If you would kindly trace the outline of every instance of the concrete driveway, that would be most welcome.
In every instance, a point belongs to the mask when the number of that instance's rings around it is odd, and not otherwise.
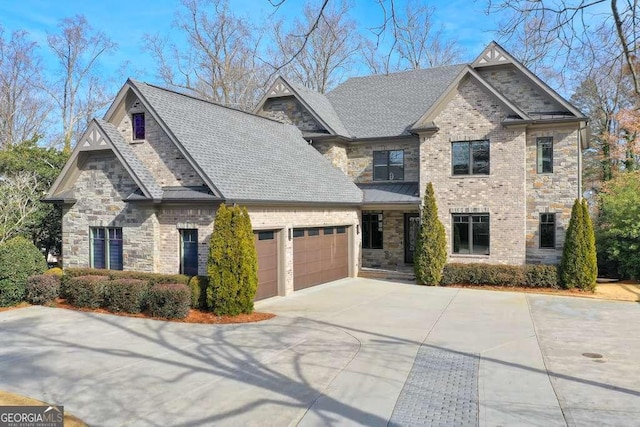
[[[191,325],[86,313],[39,307],[0,312],[0,389],[59,404],[91,425],[381,425],[638,425],[640,418],[640,304],[514,293],[424,287],[366,279],[346,279],[257,304],[257,310],[277,313],[277,318],[256,324],[232,325]]]

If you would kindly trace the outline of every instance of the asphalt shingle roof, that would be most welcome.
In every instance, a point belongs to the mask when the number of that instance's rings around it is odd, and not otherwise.
[[[435,102],[466,66],[466,63],[390,74],[351,78],[325,95],[348,132],[350,137],[359,138],[366,138],[407,135],[408,130]]]
[[[136,176],[149,193],[153,199],[160,199],[163,193],[162,189],[155,181],[152,175],[140,160],[136,156],[128,143],[124,139],[122,135],[114,125],[102,119],[94,119],[97,124],[104,132],[109,139],[116,150],[120,153]]]
[[[419,184],[416,182],[391,182],[375,183],[362,183],[357,186],[363,191],[364,197],[363,202],[373,204],[377,203],[382,204],[418,204],[422,201],[419,196]]]
[[[353,182],[304,140],[300,131],[294,127],[147,84],[131,81],[132,85],[136,88],[174,135],[187,152],[225,199],[233,201],[255,201],[329,203],[361,203],[362,193]]]

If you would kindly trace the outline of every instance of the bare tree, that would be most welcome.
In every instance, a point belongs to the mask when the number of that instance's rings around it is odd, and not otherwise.
[[[0,180],[0,244],[24,231],[30,219],[38,209],[38,201],[43,194],[39,189],[39,184],[36,174],[32,172],[21,172],[14,175],[3,176]]]
[[[99,74],[98,67],[100,58],[116,49],[116,44],[109,39],[104,33],[93,29],[83,15],[78,15],[61,20],[58,26],[60,31],[55,34],[49,34],[47,38],[48,45],[56,58],[61,71],[61,78],[52,84],[50,88],[45,88],[51,96],[60,113],[62,121],[63,133],[62,137],[65,151],[69,151],[74,138],[87,124],[91,117],[99,110],[108,104],[111,98],[106,92],[106,79]]]
[[[0,149],[9,147],[23,141],[35,139],[43,134],[49,108],[48,101],[42,96],[38,88],[42,86],[41,62],[35,51],[36,43],[29,40],[26,32],[22,31],[13,32],[9,40],[4,40],[2,28],[0,28]]]
[[[256,60],[256,53],[259,43],[254,30],[244,19],[233,14],[226,0],[182,0],[184,11],[177,14],[175,26],[186,39],[187,47],[182,47],[159,35],[146,35],[146,47],[158,62],[157,74],[166,85],[192,93],[200,97],[245,110],[250,110],[257,100],[266,80],[263,65]]]
[[[278,22],[274,27],[274,36],[276,51],[271,53],[277,58],[277,63],[270,62],[275,69],[308,87],[322,93],[326,92],[342,79],[344,73],[349,72],[356,62],[362,46],[361,40],[356,30],[356,22],[349,17],[349,4],[343,0],[328,7],[326,0],[316,8],[310,3],[306,3],[301,17],[295,20],[289,31],[285,31],[283,21]]]
[[[639,66],[637,60],[637,56],[640,33],[640,7],[637,0],[610,0],[608,10],[606,8],[607,0],[488,0],[487,12],[505,14],[508,18],[502,23],[499,34],[505,38],[518,33],[518,29],[530,22],[547,23],[537,28],[539,42],[546,45],[554,44],[554,60],[562,60],[566,64],[570,62],[573,55],[591,47],[598,42],[597,33],[604,31],[615,35],[611,44],[599,47],[610,52],[612,61],[622,57],[633,83],[633,90],[640,95]]]
[[[395,21],[395,44],[394,48],[402,62],[406,65],[402,68],[417,69],[427,68],[456,63],[461,61],[462,51],[456,40],[446,38],[443,26],[436,28],[433,22],[434,9],[417,0],[408,0],[403,14],[396,14]]]

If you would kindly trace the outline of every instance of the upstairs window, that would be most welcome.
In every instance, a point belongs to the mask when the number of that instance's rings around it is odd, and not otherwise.
[[[537,139],[537,173],[553,173],[553,137],[541,137]]]
[[[383,218],[382,213],[362,213],[362,226],[363,230],[362,237],[362,247],[366,249],[383,249]]]
[[[556,232],[556,217],[555,213],[540,213],[540,248],[548,248],[553,249],[555,248]]]
[[[118,270],[123,270],[123,249],[122,228],[112,228],[90,227],[90,239],[91,237],[90,247],[91,251],[90,258],[92,268]]]
[[[404,180],[404,150],[386,150],[384,151],[373,151],[373,177],[374,181],[387,181]]]
[[[490,148],[488,140],[478,140],[476,141],[460,141],[452,143],[452,175],[489,175],[490,171]]]
[[[133,137],[134,140],[141,140],[145,139],[145,113],[134,113],[132,115]]]

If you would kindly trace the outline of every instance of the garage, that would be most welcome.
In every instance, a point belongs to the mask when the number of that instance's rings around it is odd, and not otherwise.
[[[265,231],[258,231],[254,232],[254,238],[258,261],[258,288],[256,293],[255,300],[259,300],[278,295],[278,277],[277,234],[275,230],[267,230]]]
[[[302,228],[293,230],[294,291],[302,289],[348,276],[348,236],[345,226]]]

